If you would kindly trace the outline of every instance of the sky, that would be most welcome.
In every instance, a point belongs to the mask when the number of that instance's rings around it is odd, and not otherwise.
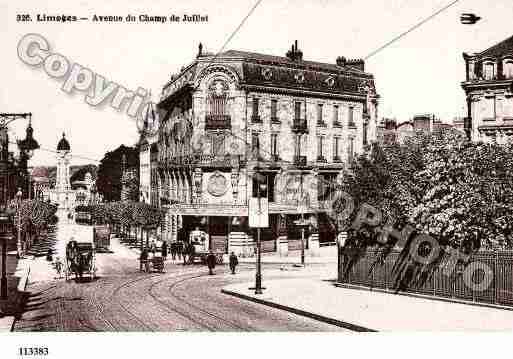
[[[77,91],[69,95],[61,90],[63,81],[49,77],[43,69],[26,65],[17,56],[18,41],[29,32],[39,34],[48,40],[51,50],[131,90],[143,87],[158,95],[169,76],[194,59],[201,41],[207,51],[218,52],[257,0],[179,1],[120,0],[108,1],[14,1],[0,0],[0,42],[3,46],[0,74],[0,112],[32,112],[34,133],[41,146],[31,161],[30,165],[54,165],[56,146],[64,131],[71,145],[75,164],[95,163],[107,152],[122,144],[134,145],[138,138],[135,122],[123,112],[107,106],[95,107],[85,103],[85,93]],[[461,0],[452,7],[366,60],[366,71],[374,73],[377,90],[380,95],[379,117],[396,117],[401,122],[421,113],[433,113],[447,123],[457,116],[464,115],[465,97],[460,85],[465,76],[462,52],[479,52],[511,36],[513,31],[507,26],[513,17],[513,3],[509,0],[480,1],[476,0]],[[263,0],[224,49],[237,49],[283,56],[297,38],[305,59],[333,63],[338,55],[348,58],[364,58],[376,49],[451,2],[451,0],[289,0]],[[35,22],[36,14],[71,15],[90,18],[94,15],[148,15],[195,14],[208,15],[209,23],[94,23],[90,21],[58,23]],[[11,139],[24,137],[27,121],[19,120],[9,126]],[[460,24],[459,15],[464,12],[473,12],[483,18],[474,26]],[[19,14],[30,14],[34,22],[16,21]]]

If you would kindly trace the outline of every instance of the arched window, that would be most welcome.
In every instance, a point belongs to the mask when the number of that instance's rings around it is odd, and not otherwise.
[[[503,66],[503,73],[504,77],[509,79],[513,78],[513,59],[508,59],[504,61]]]
[[[226,128],[229,124],[230,116],[229,118],[228,99],[228,86],[225,81],[220,79],[212,81],[208,88],[207,103],[207,127],[214,128]]]
[[[494,79],[494,66],[493,62],[487,62],[483,63],[483,76],[485,80],[490,80]]]

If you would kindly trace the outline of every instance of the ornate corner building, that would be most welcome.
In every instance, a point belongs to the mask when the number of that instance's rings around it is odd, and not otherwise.
[[[267,181],[269,210],[269,228],[262,231],[263,250],[284,252],[300,248],[301,230],[293,223],[303,213],[310,222],[307,245],[313,247],[324,241],[334,241],[335,231],[329,226],[326,214],[331,193],[327,188],[339,181],[342,171],[355,154],[363,153],[369,143],[376,140],[378,96],[375,91],[373,74],[364,72],[364,60],[348,60],[340,56],[334,64],[305,61],[296,41],[285,57],[231,50],[216,54],[204,53],[201,44],[196,59],[164,85],[158,107],[161,120],[154,155],[150,158],[151,178],[151,200],[167,210],[165,239],[172,241],[185,238],[197,226],[209,233],[212,248],[223,252],[234,251],[239,254],[251,254],[253,250],[253,232],[248,226],[248,203],[252,193],[255,168]],[[302,210],[298,198],[307,198],[308,205]]]
[[[474,54],[463,54],[466,66],[466,80],[461,84],[466,95],[467,105],[467,123],[465,127],[470,140],[477,141],[504,143],[511,139],[513,134],[513,36],[482,52]]]

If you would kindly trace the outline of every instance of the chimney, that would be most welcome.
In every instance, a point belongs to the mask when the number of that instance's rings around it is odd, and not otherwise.
[[[298,49],[298,42],[296,39],[295,41],[292,45],[290,50],[286,53],[286,57],[290,59],[292,61],[302,61],[303,55],[302,51]]]

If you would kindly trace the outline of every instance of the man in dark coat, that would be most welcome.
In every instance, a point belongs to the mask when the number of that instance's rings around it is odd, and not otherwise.
[[[187,263],[187,256],[189,248],[189,244],[186,242],[184,242],[182,246],[181,253],[182,253],[183,261],[183,265],[186,265]]]
[[[210,251],[206,259],[207,265],[209,269],[209,275],[213,275],[213,269],[215,268],[216,262],[216,258],[213,252],[211,251]]]
[[[172,242],[170,245],[170,251],[173,262],[176,258],[177,246],[177,242]]]
[[[189,254],[189,264],[194,264],[195,252],[196,249],[195,248],[193,243],[189,243],[188,256]]]
[[[168,246],[166,241],[163,241],[161,248],[161,256],[162,256],[164,261],[166,261],[168,252]]]
[[[229,264],[231,271],[232,274],[235,274],[236,267],[238,264],[238,259],[234,252],[231,252],[229,259]]]
[[[148,256],[149,258],[149,253],[147,249],[145,248],[144,248],[140,255],[140,271],[144,270],[143,269],[143,265],[146,272],[149,272],[149,261]]]

